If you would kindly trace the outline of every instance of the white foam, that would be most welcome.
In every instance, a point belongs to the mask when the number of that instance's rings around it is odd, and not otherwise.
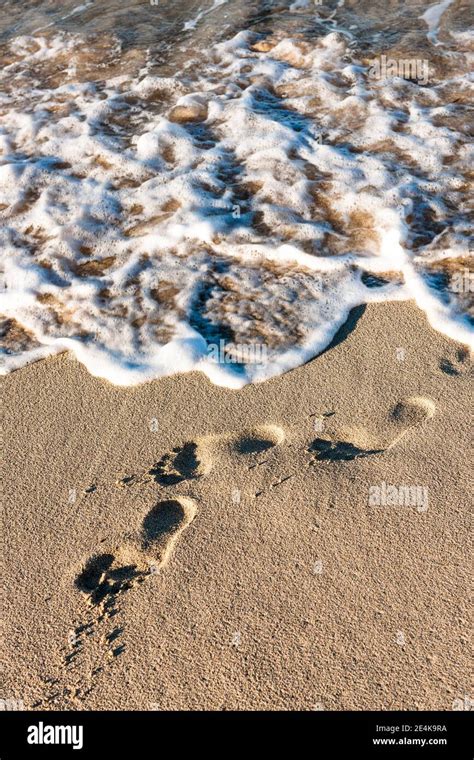
[[[428,27],[428,39],[434,43],[437,43],[437,37],[442,17],[454,0],[442,0],[442,1],[431,6],[418,18],[424,20]]]
[[[17,58],[0,76],[20,79],[1,98],[2,126],[0,134],[0,241],[4,283],[0,312],[21,326],[27,336],[18,348],[5,348],[4,373],[59,351],[71,350],[92,374],[124,386],[177,372],[203,371],[212,382],[234,388],[268,379],[308,360],[325,348],[356,306],[376,301],[414,299],[436,329],[472,347],[473,339],[462,300],[450,289],[433,287],[427,274],[444,261],[467,258],[465,175],[471,157],[463,132],[437,123],[452,113],[452,94],[443,95],[446,82],[423,88],[403,80],[373,81],[363,64],[346,62],[349,51],[345,37],[334,32],[308,47],[286,39],[264,54],[251,48],[257,36],[245,31],[216,47],[192,74],[158,78],[144,71],[138,79],[124,75],[99,84],[76,82],[72,68],[56,89],[22,78],[22,71],[48,65],[69,50],[73,59],[82,38],[65,34],[52,38],[19,38],[12,43]],[[266,348],[261,362],[235,363],[228,358],[240,346]],[[224,337],[229,354],[217,361],[212,349]],[[177,108],[198,114],[194,120],[177,123]],[[432,223],[434,230],[427,241],[418,241]],[[383,278],[369,288],[367,276]],[[448,86],[467,88],[465,78]]]
[[[227,3],[228,0],[214,0],[213,4],[210,8],[206,10],[204,9],[198,12],[198,13],[194,18],[189,20],[185,22],[183,28],[186,31],[194,30],[201,20],[206,16],[210,14],[219,7]]]

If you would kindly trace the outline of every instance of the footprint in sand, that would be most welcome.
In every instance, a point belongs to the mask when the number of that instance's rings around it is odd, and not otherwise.
[[[165,486],[174,485],[186,480],[199,478],[210,471],[211,465],[206,456],[197,442],[186,442],[182,446],[174,448],[171,453],[166,454],[150,469],[149,474],[153,475],[158,483]]]
[[[123,653],[126,647],[118,641],[125,628],[110,622],[120,611],[119,603],[127,592],[166,566],[181,534],[190,524],[196,516],[196,506],[193,500],[184,497],[159,501],[144,517],[140,531],[126,538],[121,545],[89,557],[75,578],[75,587],[85,596],[86,612],[84,617],[71,632],[69,650],[63,659],[66,668],[75,667],[80,656],[85,651],[86,645],[95,664],[87,680],[75,690],[79,699],[83,699],[91,690],[95,676],[104,671],[106,664]],[[96,652],[89,651],[95,646]]]
[[[247,432],[245,432],[235,437],[232,436],[228,439],[234,451],[239,454],[256,454],[265,452],[284,442],[285,436],[283,429],[275,425],[261,425]]]
[[[164,567],[168,562],[178,541],[181,534],[190,524],[196,516],[196,506],[193,500],[185,497],[161,501],[148,513],[143,522],[141,537],[141,548],[150,565],[155,571]]]
[[[436,408],[434,402],[427,398],[416,396],[403,400],[396,405],[389,415],[389,426],[394,429],[394,435],[388,440],[371,441],[365,431],[359,431],[356,435],[356,440],[349,440],[343,437],[318,437],[311,442],[308,451],[315,454],[314,460],[335,462],[340,461],[351,461],[355,459],[384,453],[396,446],[405,435],[411,430],[418,427],[434,415]]]
[[[309,446],[308,451],[312,452],[316,452],[315,458],[321,461],[350,461],[357,458],[370,456],[374,454],[383,453],[384,449],[367,449],[361,448],[349,442],[328,440],[320,438],[316,438]]]
[[[76,587],[85,594],[89,605],[98,609],[101,615],[112,606],[111,602],[120,594],[129,590],[138,582],[142,582],[149,573],[151,566],[154,570],[163,568],[168,561],[182,531],[189,526],[196,514],[196,504],[189,498],[182,497],[158,502],[146,515],[139,533],[130,537],[120,546],[113,550],[91,556],[75,579]]]
[[[201,478],[212,471],[214,464],[214,458],[229,452],[247,455],[263,453],[282,443],[285,438],[284,430],[275,424],[260,425],[237,434],[233,433],[213,435],[186,442],[167,453],[148,471],[161,486],[173,486],[182,482]]]
[[[472,373],[472,364],[470,351],[466,348],[460,348],[453,352],[451,357],[446,357],[442,359],[439,365],[440,369],[446,374],[453,376],[458,376],[467,375]]]

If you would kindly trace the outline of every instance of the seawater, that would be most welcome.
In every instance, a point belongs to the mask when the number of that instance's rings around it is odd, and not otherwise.
[[[261,381],[295,367],[323,351],[354,307],[376,301],[413,299],[436,329],[473,348],[473,297],[470,103],[472,96],[472,34],[465,4],[456,0],[439,3],[289,2],[246,2],[219,0],[196,2],[5,2],[0,22],[0,220],[2,372],[68,349],[95,375],[126,386],[171,373],[202,370],[213,382],[231,387]]]

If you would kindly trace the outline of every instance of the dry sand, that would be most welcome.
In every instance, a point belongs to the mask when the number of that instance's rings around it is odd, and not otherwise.
[[[416,306],[397,303],[369,307],[345,339],[305,366],[267,383],[235,391],[215,387],[201,374],[173,377],[124,390],[92,377],[68,354],[34,364],[11,375],[4,382],[7,444],[4,593],[4,682],[0,696],[37,709],[452,709],[453,701],[472,693],[468,672],[468,546],[469,358],[462,348],[432,330]],[[368,488],[382,484],[418,486],[429,499],[414,506],[370,506]]]

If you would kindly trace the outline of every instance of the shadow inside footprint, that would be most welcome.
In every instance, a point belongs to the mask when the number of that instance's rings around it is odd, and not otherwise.
[[[185,511],[181,503],[176,500],[168,500],[160,502],[148,513],[143,522],[143,533],[146,544],[152,544],[167,538],[172,535],[179,529],[186,517]]]
[[[197,455],[197,444],[193,442],[189,442],[180,447],[175,448],[171,454],[164,455],[160,461],[152,467],[149,473],[154,476],[156,481],[165,486],[177,484],[185,480],[197,478],[200,474],[200,467],[201,463]]]
[[[312,452],[316,452],[316,459],[324,461],[350,461],[359,458],[377,454],[383,453],[385,449],[363,449],[358,447],[351,443],[342,441],[333,441],[317,438],[309,446],[308,451]]]
[[[459,376],[470,371],[470,351],[465,348],[459,348],[451,358],[443,358],[439,364],[441,371],[452,376]]]
[[[126,566],[112,567],[116,557],[111,554],[103,554],[90,558],[81,572],[77,577],[75,582],[78,589],[90,597],[91,602],[95,605],[101,604],[109,596],[114,596],[120,592],[128,590],[131,586],[131,582],[136,578],[142,576],[136,565],[132,564]]]
[[[245,455],[262,453],[282,443],[285,439],[285,434],[282,428],[273,424],[268,424],[264,425],[259,425],[253,429],[242,433],[232,441],[232,448],[236,453]]]
[[[263,438],[249,436],[245,436],[238,441],[236,445],[236,451],[241,454],[247,454],[260,453],[266,451],[275,446],[274,441]]]
[[[453,376],[458,376],[462,373],[455,367],[449,359],[443,359],[440,363],[440,369],[446,374]]]
[[[102,554],[90,558],[82,571],[76,578],[76,585],[82,592],[90,594],[96,590],[104,580],[106,572],[111,566],[115,558],[113,554]]]

